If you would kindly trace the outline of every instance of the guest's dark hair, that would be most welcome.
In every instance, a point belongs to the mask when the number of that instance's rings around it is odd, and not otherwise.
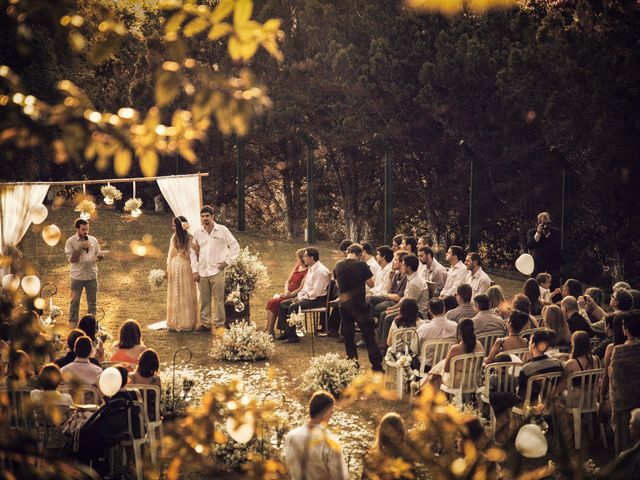
[[[517,310],[513,310],[509,316],[509,322],[512,326],[513,330],[516,334],[519,334],[527,324],[529,321],[529,315],[523,311]]]
[[[139,355],[138,361],[138,365],[136,371],[138,374],[144,378],[149,378],[153,376],[158,372],[159,368],[159,359],[157,353],[152,349],[148,348]]]
[[[187,223],[187,219],[183,216],[178,216],[173,218],[173,222],[175,226],[175,233],[172,238],[173,243],[177,251],[182,252],[188,251],[190,247],[190,243],[189,234],[187,230],[183,229],[182,224]]]
[[[535,279],[540,286],[542,284],[551,281],[552,277],[550,274],[544,272],[542,273],[538,273]]]
[[[587,357],[588,362],[587,364],[589,368],[593,368],[593,360],[591,352],[591,346],[589,334],[584,331],[580,330],[573,333],[571,341],[572,345],[572,349],[570,354],[570,358],[574,359],[582,357]]]
[[[454,256],[455,255],[458,260],[461,261],[466,257],[465,254],[464,250],[461,246],[453,245],[449,247],[449,248]]]
[[[434,254],[432,248],[428,246],[424,246],[420,248],[419,247],[418,252],[422,252],[426,255],[431,255],[432,259],[434,256]]]
[[[485,294],[477,294],[473,299],[473,300],[477,307],[479,311],[484,311],[489,310],[490,306],[489,305],[489,299],[487,295]]]
[[[310,247],[309,247],[305,249],[306,255],[314,259],[315,262],[319,261],[320,255],[319,256],[319,252],[316,248]]]
[[[379,246],[376,250],[381,257],[384,258],[387,263],[392,262],[394,253],[392,249],[388,245]]]
[[[612,324],[613,334],[613,345],[621,345],[628,339],[624,333],[623,328],[623,322],[627,312],[620,312],[616,314],[615,313]]]
[[[416,252],[417,244],[417,240],[415,237],[411,236],[405,236],[403,239],[406,245],[410,245],[411,249],[411,253],[415,253]]]
[[[444,313],[445,309],[445,304],[442,299],[436,297],[429,300],[429,311],[430,311],[432,315],[436,316],[441,315]]]
[[[374,254],[374,250],[372,244],[368,242],[361,243],[363,251],[367,253],[368,255],[373,256]]]
[[[353,243],[346,248],[346,253],[349,254],[354,254],[359,257],[362,255],[363,249],[361,245],[357,243]]]
[[[405,298],[400,304],[399,316],[395,320],[396,324],[398,328],[412,328],[416,326],[418,315],[418,306],[416,300],[409,298]]]
[[[75,343],[77,339],[85,335],[85,331],[78,329],[80,328],[74,328],[68,333],[67,342],[67,346],[70,352],[74,350]]]
[[[540,287],[537,281],[533,278],[529,278],[525,283],[523,287],[523,294],[529,299],[530,305],[530,314],[536,316],[541,315],[543,306],[542,302],[540,300]]]
[[[466,255],[470,257],[471,261],[476,262],[481,268],[482,264],[482,259],[479,253],[475,252],[471,252]]]
[[[623,311],[627,311],[632,309],[634,305],[633,295],[627,290],[621,290],[614,291],[613,295],[616,302],[617,309]]]
[[[548,347],[541,351],[545,352],[550,345],[551,347],[552,340],[549,331],[545,329],[541,330],[537,330],[533,333],[532,338],[533,343],[537,348],[541,343],[545,343]]]
[[[531,303],[528,297],[523,294],[517,294],[513,297],[512,304],[513,308],[527,313],[531,315]]]
[[[346,240],[342,240],[339,245],[339,250],[342,252],[346,252],[348,247],[354,243],[354,242],[348,239],[344,239]]]
[[[568,295],[573,296],[577,299],[578,297],[582,295],[583,291],[583,287],[581,282],[575,279],[567,279],[564,285],[568,290]]]
[[[395,252],[394,255],[398,260],[400,262],[402,262],[407,255],[408,257],[409,253],[407,251],[403,250],[399,250]]]
[[[457,288],[457,293],[461,298],[464,303],[469,303],[471,300],[473,292],[471,285],[465,283],[460,285]]]
[[[311,398],[309,402],[309,411],[310,417],[315,419],[323,415],[330,408],[335,404],[335,400],[334,396],[330,393],[323,390],[319,390],[314,393]]]
[[[141,330],[139,325],[134,319],[129,319],[122,324],[119,331],[119,335],[118,342],[117,346],[122,349],[129,349],[140,344],[141,342]]]
[[[471,353],[475,350],[476,344],[476,338],[474,326],[473,322],[470,318],[462,319],[458,325],[459,336],[463,343],[464,347],[466,353]]]
[[[402,236],[404,235],[395,235],[392,240],[392,244],[395,244],[396,246],[400,246],[404,237]]]
[[[83,335],[77,339],[74,345],[74,352],[77,358],[85,359],[89,357],[93,348],[91,340],[88,336]]]
[[[423,235],[418,238],[422,241],[425,246],[432,247],[434,242],[432,238],[428,235]]]
[[[604,300],[604,294],[602,290],[600,288],[596,287],[590,287],[585,290],[585,295],[587,295],[594,301],[596,305],[602,307]]]
[[[122,365],[116,365],[115,367],[119,372],[121,376],[121,384],[120,389],[121,389],[125,388],[128,382],[129,374],[127,368]]]
[[[414,255],[411,254],[404,257],[403,261],[404,265],[410,268],[413,272],[417,271],[420,264],[418,258]]]
[[[557,345],[570,345],[571,341],[571,332],[567,323],[563,312],[559,306],[555,305],[548,305],[543,308],[542,321],[542,326],[555,332],[557,336]]]
[[[454,295],[449,295],[444,297],[443,301],[445,309],[445,312],[447,312],[454,309],[458,307],[458,304],[456,299]]]
[[[52,391],[57,389],[60,384],[62,380],[62,377],[59,366],[53,363],[50,363],[43,366],[38,376],[37,382],[39,386],[42,390],[48,391]]]
[[[208,213],[213,216],[214,214],[214,208],[209,205],[204,205],[200,210],[200,214],[207,213]]]
[[[85,335],[89,337],[92,341],[96,341],[96,335],[98,328],[97,320],[93,315],[89,314],[82,317],[78,323],[77,328],[82,331],[83,331]]]
[[[78,229],[83,225],[88,225],[89,222],[87,220],[80,218],[79,218],[74,221],[74,226],[77,230]]]
[[[635,310],[626,311],[623,319],[623,325],[630,335],[635,338],[640,338],[640,310]]]

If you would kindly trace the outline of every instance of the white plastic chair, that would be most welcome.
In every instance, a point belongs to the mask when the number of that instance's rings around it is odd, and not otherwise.
[[[67,405],[47,405],[43,406],[35,406],[34,411],[35,424],[37,431],[38,450],[41,454],[48,450],[58,450],[63,448],[66,444],[67,440],[61,430],[61,426],[65,418],[70,414],[70,407]],[[54,421],[57,417],[58,421]]]
[[[542,413],[544,415],[550,415],[552,404],[552,399],[555,394],[558,383],[563,376],[563,372],[551,372],[553,373],[541,374],[532,376],[528,379],[526,392],[524,397],[524,401],[522,407],[514,406],[512,409],[512,417],[519,417],[526,418],[531,407],[536,405],[543,404],[544,406]],[[534,396],[533,385],[536,384],[537,395]]]
[[[152,464],[157,464],[158,454],[161,448],[163,432],[162,420],[160,412],[161,389],[157,385],[137,384],[128,384],[126,390],[137,390],[140,394],[148,423],[148,431],[150,446],[150,451]],[[152,391],[155,395],[155,398],[152,394]],[[152,410],[153,414],[149,414]]]
[[[437,364],[446,357],[450,348],[457,343],[456,338],[447,338],[445,339],[437,339],[425,341],[420,344],[420,375],[423,376],[426,372],[426,368]],[[427,356],[432,357],[429,366],[427,363]]]
[[[574,443],[576,449],[581,449],[582,415],[585,414],[596,415],[598,410],[598,387],[601,382],[604,375],[604,369],[598,368],[571,373],[567,378],[567,402],[566,411],[573,416]],[[607,448],[606,437],[603,424],[599,423],[600,432],[605,448]],[[588,425],[590,436],[593,439],[592,423],[590,418]]]
[[[461,406],[465,395],[475,394],[478,389],[482,376],[483,361],[485,356],[483,352],[465,354],[453,357],[450,362],[450,369],[449,374],[443,376],[443,383],[440,388],[444,392],[449,395],[453,396],[453,401]],[[456,367],[461,363],[461,368]]]
[[[102,396],[97,387],[88,385],[81,385],[66,384],[58,386],[58,391],[61,393],[67,393],[71,395],[75,404],[85,405],[88,404],[102,405],[104,402]]]
[[[505,392],[516,392],[518,381],[518,373],[523,364],[512,362],[499,362],[489,364],[484,367],[484,383],[478,390],[478,407],[481,412],[483,404],[488,405],[490,413],[490,420],[491,438],[495,440],[496,422],[495,415],[490,405],[490,393]]]
[[[33,431],[35,428],[35,418],[33,412],[33,406],[30,398],[31,388],[2,389],[8,395],[9,427],[23,431]]]
[[[479,334],[476,339],[481,343],[485,352],[490,352],[495,342],[499,338],[501,338],[505,335],[501,332],[497,331],[491,333]]]
[[[147,427],[148,423],[145,411],[145,406],[139,401],[132,401],[130,407],[127,411],[128,423],[128,437],[117,445],[125,449],[130,446],[133,451],[134,462],[136,473],[137,480],[143,480],[143,467],[142,446],[148,442]],[[139,433],[137,438],[135,433],[136,429]]]
[[[411,355],[410,346],[413,339],[417,337],[417,328],[402,328],[393,332],[392,339],[392,344],[389,350],[398,355]],[[385,362],[386,367],[385,372],[387,379],[392,368],[396,369],[396,389],[398,397],[402,399],[404,391],[404,369],[396,364],[390,364]]]
[[[525,347],[526,348],[521,348],[517,349],[509,350],[503,353],[510,355],[514,355],[518,357],[523,363],[528,359],[530,352],[529,354],[529,349]]]
[[[525,338],[529,339],[531,335],[537,331],[542,330],[546,330],[546,328],[540,327],[539,328],[535,328],[525,329],[520,332],[519,336]]]

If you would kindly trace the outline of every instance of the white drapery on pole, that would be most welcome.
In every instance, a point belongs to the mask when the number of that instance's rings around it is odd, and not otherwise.
[[[182,215],[186,218],[190,226],[189,230],[192,235],[200,225],[200,192],[199,185],[200,179],[198,174],[191,176],[165,177],[157,179],[158,186],[172,211],[174,216]]]
[[[41,204],[44,200],[49,188],[49,184],[26,184],[24,185],[18,185],[4,186],[0,187],[0,241],[1,251],[5,252],[7,247],[12,246],[16,246],[22,239],[31,224],[31,221],[29,213],[32,206]],[[0,276],[9,272],[0,268]]]

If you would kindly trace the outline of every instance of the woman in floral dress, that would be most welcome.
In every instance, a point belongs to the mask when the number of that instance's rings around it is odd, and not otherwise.
[[[193,280],[190,261],[190,252],[191,236],[187,231],[189,226],[184,216],[173,217],[172,226],[173,234],[171,238],[167,261],[167,278],[168,282],[167,295],[167,328],[172,331],[190,331],[196,329],[198,318],[196,284]]]

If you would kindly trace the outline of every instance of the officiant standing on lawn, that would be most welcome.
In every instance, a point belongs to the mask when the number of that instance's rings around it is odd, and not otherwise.
[[[224,326],[226,318],[224,305],[225,301],[224,293],[225,289],[225,268],[235,262],[240,252],[240,246],[227,227],[216,223],[214,217],[214,209],[206,204],[200,211],[202,226],[194,232],[191,253],[191,267],[194,281],[199,283],[200,303],[200,324],[197,330],[204,331]]]

